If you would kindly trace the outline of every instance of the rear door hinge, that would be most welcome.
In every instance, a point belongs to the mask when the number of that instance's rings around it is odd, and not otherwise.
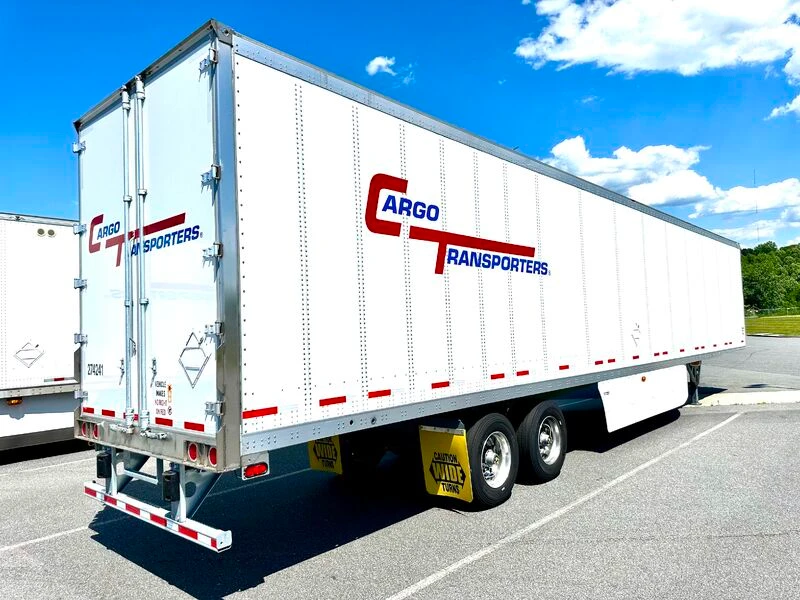
[[[215,321],[214,324],[206,325],[204,332],[205,338],[213,338],[218,345],[220,343],[223,331],[223,323],[219,321]]]
[[[222,244],[219,242],[214,242],[213,246],[203,250],[203,264],[205,265],[206,262],[213,262],[217,260],[222,257]]]
[[[220,180],[221,174],[221,169],[220,165],[216,164],[212,164],[209,170],[201,174],[201,179],[202,185],[209,185],[216,181]]]
[[[72,144],[72,152],[76,154],[80,154],[82,152],[86,149],[86,144],[84,141],[80,141]]]
[[[74,224],[73,225],[73,233],[77,235],[79,235],[85,233],[87,228],[85,224],[81,223],[76,223]]]
[[[75,278],[73,282],[74,288],[77,289],[82,289],[87,287],[87,280],[85,279]]]
[[[83,390],[75,390],[74,393],[74,398],[77,400],[84,400],[88,398],[88,392]]]
[[[76,333],[74,335],[74,343],[77,344],[84,344],[88,342],[88,334]]]
[[[206,407],[205,411],[207,415],[221,417],[223,413],[223,402],[218,400],[216,401],[206,401],[205,405]]]
[[[218,51],[214,48],[210,48],[207,56],[199,62],[199,71],[202,73],[210,69],[214,65],[218,63]]]

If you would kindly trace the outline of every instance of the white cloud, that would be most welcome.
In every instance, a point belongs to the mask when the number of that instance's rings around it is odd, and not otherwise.
[[[415,81],[414,64],[410,64],[404,67],[394,69],[396,61],[395,57],[377,56],[366,65],[365,69],[371,77],[379,73],[385,73],[393,77],[400,76],[398,85],[409,85]]]
[[[590,104],[596,102],[598,99],[598,97],[594,95],[590,95],[585,97],[581,99],[581,103],[584,104]]]
[[[522,0],[522,5],[530,5],[532,1],[533,0]]]
[[[561,142],[552,148],[550,156],[545,162],[649,205],[684,205],[694,203],[694,212],[689,217],[747,212],[757,209],[763,210],[798,206],[796,219],[800,222],[800,179],[793,178],[753,188],[739,186],[726,190],[716,186],[692,168],[700,161],[701,152],[709,148],[704,146],[682,148],[672,145],[654,145],[635,150],[623,147],[614,150],[611,157],[596,157],[591,155],[580,135]]]
[[[782,106],[774,108],[769,115],[768,119],[787,115],[794,112],[800,119],[800,94],[795,99]]]
[[[380,72],[395,76],[396,72],[392,68],[395,63],[395,57],[377,56],[366,65],[366,70],[369,75],[373,76]]]
[[[579,64],[593,64],[623,73],[666,71],[691,76],[707,70],[749,64],[767,64],[786,60],[783,71],[791,83],[800,85],[800,2],[795,0],[724,1],[720,0],[592,0],[539,0],[536,4],[537,13],[550,21],[537,37],[526,37],[519,42],[515,53],[537,69],[552,61],[564,69]]]
[[[778,219],[772,219],[770,220],[759,220],[742,227],[722,229],[713,229],[714,232],[720,235],[743,243],[755,241],[765,241],[776,238],[777,231],[788,228],[800,228],[800,222],[795,222]]]
[[[720,196],[711,202],[705,203],[701,202],[695,206],[695,212],[690,216],[694,218],[701,215],[718,214],[728,214],[732,213],[800,206],[800,179],[790,178],[782,181],[756,187],[737,186],[726,191]]]
[[[617,148],[609,158],[593,157],[589,152],[582,137],[578,136],[561,142],[551,149],[552,156],[545,162],[603,186],[616,190],[644,203],[657,205],[690,203],[700,198],[707,199],[716,197],[716,190],[706,179],[689,168],[700,161],[700,151],[707,149],[701,146],[682,148],[670,145],[647,146],[637,151],[624,147]]]

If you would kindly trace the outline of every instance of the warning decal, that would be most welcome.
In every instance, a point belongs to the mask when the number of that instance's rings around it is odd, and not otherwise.
[[[334,436],[312,441],[308,443],[308,451],[310,467],[315,470],[324,471],[342,474],[341,452],[339,438],[338,436]]]
[[[422,459],[422,464],[425,474],[426,489],[429,494],[452,497],[468,502],[472,502],[472,495],[465,430],[461,429],[449,429],[420,426],[420,439]]]
[[[155,381],[155,416],[162,417],[171,417],[173,412],[172,385],[165,381]]]

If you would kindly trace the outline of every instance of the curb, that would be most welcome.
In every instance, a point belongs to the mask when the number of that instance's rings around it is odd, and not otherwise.
[[[770,404],[800,403],[800,390],[787,390],[785,391],[780,391],[736,392],[722,392],[710,395],[702,399],[699,403],[691,406],[700,406],[704,407],[711,406],[745,405]]]

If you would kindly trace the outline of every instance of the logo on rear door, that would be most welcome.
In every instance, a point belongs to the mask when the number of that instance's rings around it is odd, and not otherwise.
[[[199,225],[186,226],[186,213],[181,213],[168,218],[144,226],[144,242],[140,244],[138,230],[128,231],[128,240],[135,240],[131,247],[131,255],[138,255],[141,250],[145,253],[183,244],[204,237]],[[91,220],[89,231],[89,253],[99,252],[103,248],[117,248],[116,266],[120,266],[124,243],[124,234],[120,232],[120,222],[116,221],[109,225],[103,225],[104,214],[100,214]]]

